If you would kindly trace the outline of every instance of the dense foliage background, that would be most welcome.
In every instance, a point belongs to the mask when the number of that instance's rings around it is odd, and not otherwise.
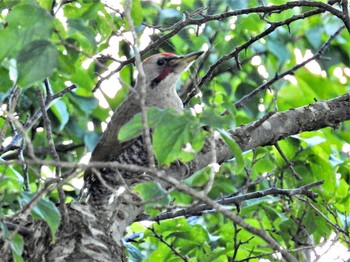
[[[76,199],[82,184],[83,166],[115,109],[125,97],[135,78],[130,24],[125,18],[123,5],[117,1],[68,1],[40,0],[10,1],[0,1],[0,98],[1,102],[0,135],[2,158],[0,168],[0,235],[3,240],[2,251],[11,250],[14,261],[22,261],[24,242],[21,228],[14,225],[19,217],[41,219],[47,222],[54,236],[58,229],[64,205]],[[161,145],[177,127],[183,129],[174,140],[168,140],[167,144],[187,141],[195,143],[216,130],[222,132],[252,122],[265,116],[267,112],[282,111],[341,96],[350,90],[350,24],[347,1],[288,2],[279,0],[269,1],[131,1],[131,13],[138,37],[142,58],[160,52],[184,54],[201,50],[207,51],[197,64],[184,74],[179,82],[179,92],[190,113],[163,126],[161,137],[155,140],[158,160],[164,163],[179,158],[189,160],[195,156]],[[350,121],[334,126],[298,134],[280,141],[277,145],[257,148],[241,153],[230,139],[236,159],[221,164],[220,169],[215,170],[209,167],[189,177],[185,183],[198,190],[207,190],[209,197],[213,199],[276,188],[292,189],[324,179],[324,184],[311,189],[319,195],[314,199],[304,196],[269,195],[226,206],[252,226],[264,230],[300,261],[308,258],[317,261],[320,248],[331,239],[330,253],[336,250],[342,259],[350,259],[350,253],[345,251],[350,245],[350,161]],[[147,205],[146,212],[154,217],[166,210],[186,209],[187,217],[172,217],[153,223],[146,221],[137,222],[130,226],[125,243],[130,261],[249,261],[280,261],[280,254],[259,237],[239,227],[221,213],[211,209],[197,216],[189,211],[200,203],[185,193],[174,190],[161,199],[156,199]],[[137,185],[136,191],[146,200],[154,199],[155,195],[165,192],[155,184]],[[208,191],[207,184],[214,170],[216,173],[212,186]],[[192,132],[203,125],[211,126],[206,131]],[[254,95],[249,93],[259,88],[260,92]],[[309,58],[311,63],[302,63]]]

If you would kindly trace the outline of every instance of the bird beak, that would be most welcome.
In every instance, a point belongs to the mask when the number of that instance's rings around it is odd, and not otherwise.
[[[176,67],[180,65],[186,66],[191,64],[194,61],[201,55],[205,52],[202,51],[197,52],[192,53],[182,56],[176,57],[170,61],[170,63],[171,65]]]

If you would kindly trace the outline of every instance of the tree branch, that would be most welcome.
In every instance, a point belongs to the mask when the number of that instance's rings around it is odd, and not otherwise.
[[[38,92],[40,104],[41,111],[45,128],[46,129],[47,139],[49,143],[50,152],[55,162],[60,162],[60,159],[56,150],[55,144],[53,140],[53,138],[51,126],[51,122],[48,116],[45,106],[45,101],[44,96],[40,88],[38,88]],[[65,194],[62,187],[61,174],[61,168],[56,166],[55,170],[55,174],[57,181],[57,187],[60,203],[60,210],[63,217],[63,224],[65,227],[68,223],[69,225],[69,220],[67,208],[65,202]]]
[[[317,53],[308,59],[299,64],[296,65],[291,68],[280,74],[276,73],[274,77],[251,92],[243,97],[239,100],[235,102],[235,106],[238,108],[243,107],[247,100],[251,99],[253,97],[262,91],[270,87],[273,83],[287,75],[290,75],[298,69],[302,68],[303,67],[310,62],[317,59],[321,58],[324,53],[329,46],[331,42],[345,27],[346,26],[342,26],[329,38],[317,52]]]
[[[309,131],[318,130],[325,127],[330,127],[335,128],[341,123],[350,119],[350,92],[334,99],[317,102],[306,106],[276,113],[263,121],[258,120],[252,123],[238,127],[230,131],[232,138],[236,141],[243,151],[245,151],[256,148],[260,146],[275,145],[276,142],[285,138],[302,132]],[[184,175],[187,172],[193,173],[207,166],[211,159],[210,153],[206,152],[200,152],[196,159],[188,164],[189,171],[183,166],[181,171]],[[232,158],[232,152],[225,143],[220,140],[217,143],[217,162],[221,163]],[[179,169],[173,172],[178,173]]]
[[[245,194],[237,196],[227,197],[215,201],[219,204],[224,205],[239,205],[243,202],[247,200],[264,197],[270,195],[279,195],[286,196],[290,197],[300,195],[304,195],[311,199],[315,201],[317,194],[309,190],[320,185],[325,181],[322,180],[305,185],[298,188],[292,189],[270,188],[266,190],[259,191]],[[215,210],[212,210],[210,205],[202,204],[187,209],[183,209],[175,211],[166,212],[161,214],[157,216],[151,220],[158,221],[173,218],[181,216],[187,217],[194,216],[198,216],[210,212],[215,212]]]

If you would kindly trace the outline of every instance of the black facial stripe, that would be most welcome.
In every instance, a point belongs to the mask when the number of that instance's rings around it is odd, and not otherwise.
[[[156,87],[161,81],[158,77],[154,79],[151,81],[151,87],[152,89]]]

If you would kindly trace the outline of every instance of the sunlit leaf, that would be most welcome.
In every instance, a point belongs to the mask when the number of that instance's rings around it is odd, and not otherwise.
[[[204,143],[204,134],[201,130],[199,123],[193,116],[188,113],[183,115],[171,117],[164,117],[156,127],[153,134],[153,149],[159,165],[168,165],[178,159],[185,162],[189,161],[195,157],[196,153],[200,150]]]

